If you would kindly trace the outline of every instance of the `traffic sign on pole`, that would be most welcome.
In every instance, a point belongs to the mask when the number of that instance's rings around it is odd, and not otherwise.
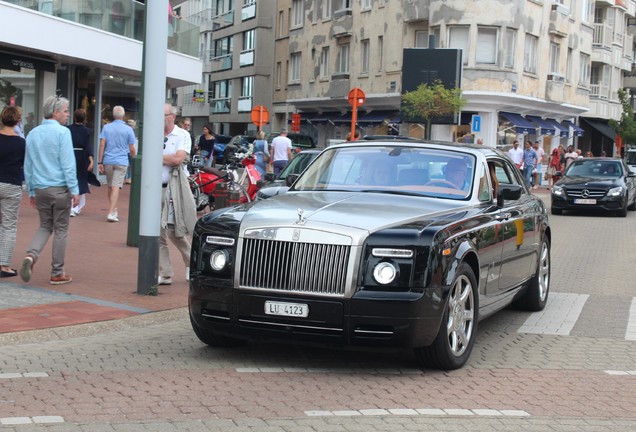
[[[269,119],[269,114],[267,108],[264,106],[254,106],[251,112],[251,119],[253,123],[261,129],[264,125],[268,123]]]
[[[359,88],[354,88],[350,90],[348,96],[348,100],[352,107],[351,136],[351,141],[354,141],[356,136],[357,110],[358,106],[363,104],[366,100],[366,96],[363,90]]]

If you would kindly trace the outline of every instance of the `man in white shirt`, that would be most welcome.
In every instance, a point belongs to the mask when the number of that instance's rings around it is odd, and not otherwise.
[[[508,151],[508,155],[518,168],[520,168],[523,160],[523,151],[520,147],[519,149],[519,143],[517,139],[513,143],[513,148],[512,148]]]
[[[287,136],[287,129],[282,128],[279,136],[275,137],[272,141],[270,155],[272,155],[273,167],[275,177],[278,177],[280,173],[285,167],[291,158],[292,156],[292,142]]]
[[[566,161],[566,169],[567,169],[573,160],[577,159],[580,155],[574,150],[574,146],[570,145],[569,145],[567,151],[564,156]]]

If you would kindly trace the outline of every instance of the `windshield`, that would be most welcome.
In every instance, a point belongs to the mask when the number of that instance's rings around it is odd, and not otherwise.
[[[288,175],[293,174],[300,174],[309,164],[317,155],[317,153],[300,153],[295,155],[291,161],[281,172],[278,178],[280,180],[285,179]]]
[[[626,160],[629,165],[636,165],[636,151],[628,151],[626,156]]]
[[[622,165],[620,161],[603,159],[583,159],[581,160],[576,160],[570,165],[565,173],[566,176],[601,177],[615,178],[623,175]]]
[[[455,199],[466,199],[470,197],[473,183],[475,162],[474,156],[462,152],[430,148],[403,146],[358,146],[352,147],[326,149],[316,160],[299,178],[293,186],[294,191],[357,191],[421,195]]]

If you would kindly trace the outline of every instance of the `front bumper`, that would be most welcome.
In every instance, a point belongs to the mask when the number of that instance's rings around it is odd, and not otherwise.
[[[551,204],[553,209],[568,210],[591,210],[614,211],[621,210],[625,205],[626,197],[622,196],[612,197],[605,196],[601,198],[596,198],[594,204],[580,204],[575,202],[575,198],[567,196],[562,196],[551,194]]]
[[[443,314],[442,288],[429,288],[421,292],[383,292],[359,290],[350,298],[313,297],[309,296],[241,290],[212,283],[209,277],[191,280],[189,300],[190,314],[196,325],[213,333],[240,339],[265,339],[280,342],[290,342],[327,345],[408,348],[427,346],[433,342],[438,332]],[[310,313],[306,318],[273,316],[265,313],[265,304],[267,300],[307,304]]]

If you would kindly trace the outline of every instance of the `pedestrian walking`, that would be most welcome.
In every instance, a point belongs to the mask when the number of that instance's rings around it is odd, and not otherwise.
[[[100,145],[98,159],[98,166],[100,174],[105,174],[107,180],[108,188],[109,208],[107,217],[107,221],[112,222],[119,222],[117,204],[119,196],[119,191],[123,186],[129,164],[129,156],[135,157],[135,136],[131,127],[123,121],[126,112],[122,106],[115,106],[112,111],[114,121],[105,125],[104,126],[100,135]]]
[[[13,256],[16,240],[19,207],[22,197],[22,168],[25,156],[25,139],[16,134],[15,127],[20,120],[21,114],[16,107],[5,107],[0,114],[0,120],[2,124],[0,131],[0,278],[17,276],[17,270],[12,267]]]
[[[515,163],[518,168],[520,168],[523,160],[523,150],[519,148],[519,143],[516,139],[513,143],[513,148],[509,149],[508,154],[511,160]]]
[[[529,189],[533,189],[531,184],[533,171],[536,169],[538,158],[537,154],[533,148],[531,142],[527,141],[525,145],[525,149],[523,151],[523,171],[526,184]]]
[[[71,132],[76,164],[76,169],[79,191],[79,202],[77,206],[72,207],[70,217],[75,217],[80,214],[86,203],[86,194],[90,192],[88,178],[89,173],[93,168],[94,160],[90,137],[90,129],[85,126],[86,112],[84,109],[78,109],[74,111],[74,124],[67,126]]]
[[[161,224],[159,244],[159,285],[171,285],[174,273],[171,263],[168,246],[168,239],[178,248],[186,268],[186,280],[189,279],[190,250],[191,246],[190,240],[196,221],[196,207],[187,178],[188,174],[186,165],[192,144],[189,133],[175,125],[177,108],[165,103],[164,110],[164,137],[162,183],[162,197]]]
[[[267,165],[270,160],[269,146],[267,141],[265,138],[265,134],[262,130],[257,133],[257,139],[253,142],[254,147],[253,152],[256,159],[255,163],[255,167],[261,176],[263,179],[267,170]]]
[[[273,161],[274,176],[278,177],[280,173],[288,163],[292,156],[292,142],[287,136],[287,128],[282,128],[279,136],[275,137],[272,141],[270,154]]]
[[[57,285],[71,282],[72,278],[64,270],[70,211],[72,205],[76,206],[79,202],[79,192],[71,132],[65,126],[69,117],[69,100],[58,96],[50,96],[45,101],[42,109],[44,120],[42,124],[34,128],[27,137],[24,170],[25,181],[32,206],[38,209],[40,224],[28,248],[20,270],[20,275],[23,281],[27,282],[31,279],[33,267],[50,236],[53,235],[52,254],[52,264],[50,284]]]
[[[534,189],[538,189],[538,187],[541,183],[542,164],[545,156],[545,151],[540,145],[538,141],[535,141],[533,147],[537,155],[538,160],[537,161],[535,170],[533,172],[533,180],[534,178],[533,185]]]

